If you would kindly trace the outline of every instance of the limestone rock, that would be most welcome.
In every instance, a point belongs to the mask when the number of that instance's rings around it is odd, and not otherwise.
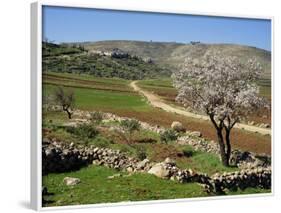
[[[145,167],[149,162],[149,160],[147,159],[145,159],[141,161],[137,164],[137,169],[141,169],[145,168]]]
[[[163,164],[162,163],[158,163],[154,165],[148,172],[150,174],[152,174],[158,177],[163,178],[169,178],[169,170],[165,168]]]
[[[68,186],[73,186],[78,184],[82,181],[78,178],[68,177],[65,177],[63,180],[64,183]]]
[[[202,133],[199,131],[193,131],[189,133],[191,136],[200,137],[202,137]]]
[[[175,122],[172,122],[171,127],[172,129],[178,132],[184,132],[185,131],[185,127],[182,125],[183,124],[177,121],[173,121]]]
[[[164,162],[164,163],[168,164],[172,166],[175,166],[176,164],[176,162],[170,158],[169,157],[165,159]]]

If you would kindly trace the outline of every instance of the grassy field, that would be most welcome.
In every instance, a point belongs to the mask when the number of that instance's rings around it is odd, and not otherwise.
[[[91,204],[117,202],[154,200],[165,199],[189,198],[198,197],[205,197],[210,195],[204,192],[203,187],[195,183],[182,184],[167,180],[160,179],[152,175],[139,173],[137,174],[129,175],[124,172],[119,172],[115,170],[99,166],[94,166],[94,165],[78,170],[80,171],[56,174],[50,174],[43,177],[43,185],[48,187],[48,191],[50,194],[44,197],[45,201],[44,206],[57,206],[70,205]],[[233,192],[229,192],[227,195],[259,193],[269,193],[270,190],[247,188],[246,190]],[[63,182],[63,178],[68,176],[80,178],[81,183],[75,186],[66,186]],[[113,175],[120,174],[120,177],[116,177],[112,179],[108,179],[108,177]]]
[[[44,197],[48,202],[45,206],[90,204],[101,203],[148,200],[169,199],[181,198],[200,197],[207,196],[207,193],[204,193],[201,186],[195,183],[183,184],[178,183],[167,180],[163,180],[148,174],[134,174],[130,176],[126,173],[103,167],[97,166],[90,166],[75,172],[56,174],[50,174],[43,177],[43,185],[47,186],[50,193],[54,195]],[[76,177],[81,179],[81,183],[79,185],[72,187],[67,186],[63,184],[63,178],[67,176]],[[118,173],[122,175],[121,177],[117,177],[113,179],[108,179],[107,177]]]

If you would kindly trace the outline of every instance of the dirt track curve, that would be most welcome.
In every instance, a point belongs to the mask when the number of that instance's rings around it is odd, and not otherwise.
[[[129,84],[133,89],[141,94],[146,97],[152,106],[160,108],[168,112],[171,112],[193,118],[205,120],[209,120],[209,117],[207,116],[197,114],[180,109],[165,103],[163,101],[160,97],[150,92],[146,91],[142,89],[137,85],[137,81],[133,81]],[[239,123],[237,123],[234,127],[239,129],[243,129],[247,131],[263,134],[261,135],[271,135],[271,129],[263,128],[245,124]]]

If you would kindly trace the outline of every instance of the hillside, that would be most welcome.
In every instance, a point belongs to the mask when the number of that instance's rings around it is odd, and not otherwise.
[[[143,58],[150,58],[157,63],[163,66],[175,68],[179,64],[183,62],[186,57],[193,57],[197,58],[203,56],[206,52],[214,50],[219,51],[226,55],[238,56],[241,60],[246,61],[250,58],[255,57],[261,64],[265,69],[263,77],[269,79],[271,74],[271,52],[261,49],[253,47],[231,44],[203,44],[203,43],[192,45],[193,44],[188,44],[172,42],[155,42],[133,41],[119,41],[114,41],[85,42],[81,43],[88,51],[111,51],[116,48],[120,49],[130,54],[139,56]]]
[[[43,43],[42,48],[42,54],[43,58],[42,62],[43,72],[77,73],[80,74],[88,74],[99,77],[105,77],[110,78],[115,77],[134,80],[137,79],[147,79],[152,78],[167,77],[171,75],[171,71],[168,69],[155,63],[149,59],[140,57],[137,55],[130,54],[122,49],[115,48],[109,53],[105,53],[101,51],[89,51],[83,47],[85,45],[77,44],[63,44]]]

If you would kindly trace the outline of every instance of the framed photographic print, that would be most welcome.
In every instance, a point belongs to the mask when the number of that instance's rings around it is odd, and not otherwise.
[[[272,171],[273,167],[272,144],[272,59],[272,17],[233,17],[226,14],[206,14],[171,11],[152,11],[130,8],[103,8],[95,6],[64,4],[54,4],[39,2],[31,5],[32,43],[32,144],[31,148],[32,186],[31,192],[32,206],[36,210],[49,209],[115,205],[185,201],[204,199],[227,198],[235,196],[272,195]]]

